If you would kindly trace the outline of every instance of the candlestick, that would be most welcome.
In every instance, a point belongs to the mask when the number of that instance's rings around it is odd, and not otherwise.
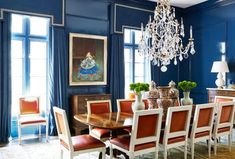
[[[193,37],[192,25],[191,27],[190,25],[190,39],[194,38]]]

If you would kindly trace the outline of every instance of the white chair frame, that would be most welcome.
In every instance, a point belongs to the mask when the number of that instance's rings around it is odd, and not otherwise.
[[[213,129],[214,146],[214,152],[215,156],[217,152],[217,138],[220,138],[222,136],[228,136],[228,139],[229,151],[231,151],[232,141],[232,134],[233,124],[234,116],[235,106],[235,102],[219,102],[221,103],[217,103],[217,105],[218,109],[217,107],[218,112],[217,113],[217,117],[215,118],[214,131]],[[229,105],[233,105],[232,112],[233,112],[230,117],[229,121],[225,123],[220,123],[221,116],[222,112],[222,108],[226,106],[231,106]],[[218,129],[220,128],[224,128],[225,127],[230,127],[230,131],[226,131],[221,133],[218,133]]]
[[[192,159],[194,159],[194,147],[195,143],[200,142],[198,141],[203,141],[207,140],[208,142],[208,152],[209,158],[211,155],[211,143],[212,131],[214,120],[215,111],[216,105],[215,103],[209,103],[207,104],[202,104],[196,105],[194,116],[192,128],[190,136],[191,154]],[[198,123],[199,119],[200,111],[208,108],[212,109],[211,115],[209,119],[209,123],[208,126],[200,127],[198,129]],[[206,132],[204,131],[209,131],[209,133],[208,135],[196,138],[195,137],[196,134],[202,132]]]
[[[167,113],[166,123],[164,132],[163,143],[164,155],[164,159],[167,159],[167,150],[173,148],[181,146],[184,146],[184,159],[188,158],[187,157],[187,147],[188,135],[190,122],[192,109],[193,106],[191,105],[186,105],[188,106],[173,107],[169,107]],[[185,124],[185,130],[183,131],[181,131],[170,133],[170,129],[172,117],[172,114],[175,112],[179,112],[182,111],[188,111],[188,115]],[[168,139],[177,137],[181,137],[179,136],[185,136],[185,141],[178,142],[170,144],[168,144]]]
[[[159,141],[161,126],[162,121],[163,109],[161,108],[158,109],[144,110],[137,111],[134,113],[132,130],[131,135],[129,151],[121,147],[117,146],[113,144],[110,144],[110,158],[112,159],[113,157],[113,149],[117,149],[127,154],[130,158],[130,159],[134,159],[135,156],[137,156],[148,153],[153,152],[155,153],[155,159],[159,158],[158,157],[159,145]],[[158,114],[158,120],[156,128],[156,135],[147,137],[139,138],[138,140],[137,135],[137,131],[138,121],[140,116],[151,115],[155,115],[153,114]],[[142,150],[134,151],[135,145],[143,144],[150,142],[156,142],[156,146],[151,148],[147,148]]]
[[[54,106],[53,108],[54,112],[55,119],[56,123],[57,130],[59,138],[60,139],[64,141],[66,143],[68,143],[68,149],[63,146],[60,143],[60,158],[62,159],[63,157],[63,153],[65,152],[69,155],[69,159],[73,159],[74,156],[78,156],[79,154],[93,152],[97,151],[102,152],[102,159],[105,159],[105,153],[106,149],[105,147],[95,148],[88,149],[84,150],[74,151],[73,145],[72,143],[71,136],[70,132],[67,118],[66,114],[64,110]],[[60,130],[58,121],[56,117],[56,113],[58,113],[62,115],[65,127],[65,130],[66,134],[63,134]]]
[[[46,117],[42,117],[40,114],[40,110],[39,110],[39,113],[31,114],[23,114],[19,113],[18,118],[18,140],[19,144],[21,144],[22,138],[22,128],[30,126],[37,126],[38,128],[38,133],[39,131],[38,136],[40,140],[41,138],[41,126],[45,126],[46,128],[46,141],[48,141],[48,118]],[[45,119],[45,122],[39,122],[26,124],[22,124],[22,119],[25,119],[24,122],[31,119],[31,120],[35,118],[38,118]],[[29,96],[25,97],[21,97],[20,99],[33,98],[37,98],[39,106],[39,109],[40,109],[40,100],[39,97]]]

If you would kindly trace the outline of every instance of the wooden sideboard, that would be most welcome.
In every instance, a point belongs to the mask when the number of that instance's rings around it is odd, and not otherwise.
[[[207,88],[208,94],[208,102],[210,103],[214,102],[214,97],[217,96],[226,96],[235,97],[235,89],[223,89],[211,88]]]
[[[72,95],[71,98],[71,109],[70,122],[69,126],[70,124],[71,133],[74,135],[80,135],[82,130],[83,131],[86,132],[87,129],[88,131],[88,126],[83,124],[79,122],[74,119],[74,115],[78,114],[82,114],[87,113],[87,101],[98,100],[102,100],[111,99],[111,95],[109,94],[87,94],[85,95]]]

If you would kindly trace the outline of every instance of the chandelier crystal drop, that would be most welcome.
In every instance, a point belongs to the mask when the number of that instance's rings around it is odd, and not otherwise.
[[[192,26],[190,26],[190,36],[188,44],[184,48],[182,38],[185,36],[184,31],[184,26],[182,17],[180,24],[175,17],[175,8],[170,6],[170,0],[159,0],[155,9],[154,14],[154,19],[152,20],[150,15],[149,21],[144,29],[143,24],[141,24],[141,30],[142,34],[140,42],[139,41],[138,51],[140,55],[145,57],[152,61],[152,64],[161,67],[162,72],[167,72],[167,67],[171,62],[171,60],[174,60],[174,64],[177,65],[177,60],[181,61],[185,58],[188,58],[189,54],[188,55],[189,49],[192,56],[195,52],[193,38]]]

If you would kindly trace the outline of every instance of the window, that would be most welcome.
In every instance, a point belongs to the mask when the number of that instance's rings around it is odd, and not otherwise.
[[[11,58],[12,90],[12,116],[16,116],[19,111],[19,97],[24,96],[40,96],[40,105],[42,109],[45,112],[47,104],[47,80],[48,76],[47,69],[48,55],[49,33],[49,19],[40,17],[12,14],[11,23],[12,24],[11,29]]]
[[[144,82],[149,83],[151,79],[150,67],[150,63],[148,59],[146,59],[142,56],[139,55],[138,50],[138,44],[140,40],[141,35],[141,31],[140,30],[128,29],[124,29],[124,51],[125,71],[125,97],[128,97],[129,92],[129,84],[131,83]]]

